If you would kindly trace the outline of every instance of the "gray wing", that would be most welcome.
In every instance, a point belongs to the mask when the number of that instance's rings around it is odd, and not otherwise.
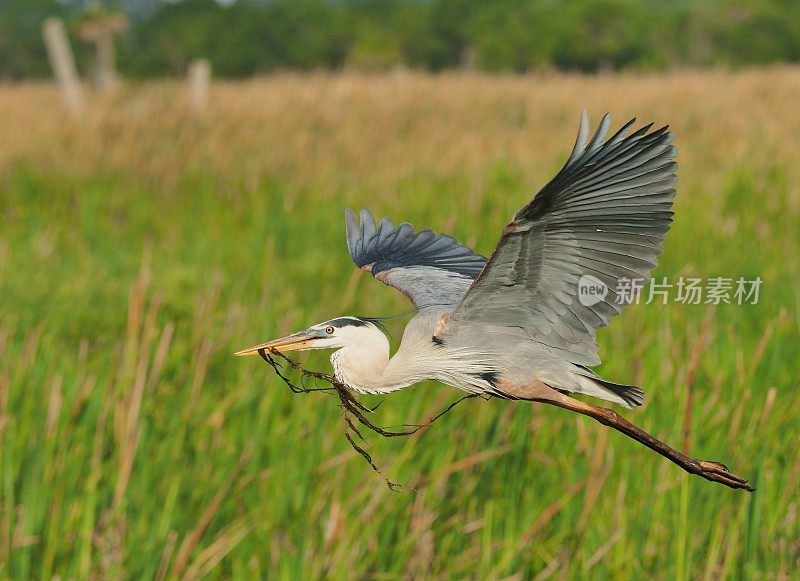
[[[439,305],[455,305],[463,296],[486,263],[486,259],[446,235],[438,235],[432,230],[428,229],[416,232],[410,224],[404,223],[396,228],[390,219],[384,217],[377,225],[369,210],[361,209],[360,224],[353,211],[348,208],[346,212],[346,233],[349,252],[353,260],[359,268],[371,272],[378,280],[396,288],[408,296],[417,308]]]
[[[600,362],[595,337],[596,330],[604,326],[631,301],[622,290],[627,281],[646,279],[655,266],[672,219],[671,208],[675,193],[676,175],[675,148],[671,146],[673,136],[665,127],[648,133],[652,123],[626,136],[635,119],[629,122],[604,143],[611,117],[606,114],[593,138],[587,143],[589,124],[584,110],[576,144],[565,166],[508,224],[485,268],[451,315],[451,321],[478,322],[525,329],[530,337],[577,365],[595,365]],[[604,298],[578,297],[579,281],[585,275],[599,280],[609,289]]]

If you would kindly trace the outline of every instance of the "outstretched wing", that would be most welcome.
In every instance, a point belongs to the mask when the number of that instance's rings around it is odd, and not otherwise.
[[[675,193],[676,175],[675,148],[671,146],[673,136],[665,127],[648,133],[652,124],[625,136],[635,120],[631,120],[607,141],[603,141],[610,125],[610,115],[604,116],[596,133],[588,143],[589,122],[585,110],[581,119],[578,138],[572,153],[562,170],[509,223],[486,267],[451,315],[451,321],[478,322],[525,329],[532,338],[577,365],[595,365],[599,363],[595,333],[631,301],[628,293],[620,291],[646,279],[655,266],[672,219],[671,208]],[[579,281],[582,288],[596,287],[595,294],[579,293]]]
[[[353,260],[359,268],[371,272],[375,278],[399,290],[409,297],[417,309],[435,305],[455,305],[463,296],[485,264],[487,260],[447,235],[438,235],[432,230],[428,229],[416,232],[410,224],[404,223],[396,228],[390,219],[384,217],[377,225],[369,210],[361,209],[360,224],[353,211],[348,208],[346,212],[346,233],[349,252]]]

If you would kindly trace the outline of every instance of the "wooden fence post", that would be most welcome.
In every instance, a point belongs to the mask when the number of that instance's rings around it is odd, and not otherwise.
[[[83,94],[72,53],[63,23],[59,18],[48,18],[43,25],[43,34],[49,58],[56,81],[60,88],[66,105],[70,112],[77,115],[83,112],[85,104]]]
[[[114,45],[114,35],[125,30],[128,25],[127,17],[120,13],[110,13],[95,16],[83,23],[80,28],[79,33],[84,40],[94,43],[96,49],[95,80],[97,87],[104,91],[119,85],[119,78],[115,68]]]
[[[198,59],[191,63],[188,70],[188,101],[190,109],[196,113],[203,113],[207,107],[211,72],[211,67],[209,61],[205,59]]]

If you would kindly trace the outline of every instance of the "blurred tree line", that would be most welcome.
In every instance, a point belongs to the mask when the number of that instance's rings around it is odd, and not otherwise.
[[[492,71],[521,72],[540,69],[574,70],[588,72],[613,69],[651,70],[682,66],[737,66],[800,61],[800,0],[392,0],[196,0],[161,2],[157,0],[108,0],[104,6],[121,8],[132,16],[131,28],[118,40],[118,65],[123,75],[140,78],[181,74],[193,58],[209,58],[216,76],[237,78],[284,69],[382,69],[405,66],[435,71],[463,67]],[[46,16],[59,15],[75,23],[90,0],[0,0],[0,79],[48,76],[49,70],[41,38],[41,22]],[[88,48],[72,35],[79,63],[88,58]]]

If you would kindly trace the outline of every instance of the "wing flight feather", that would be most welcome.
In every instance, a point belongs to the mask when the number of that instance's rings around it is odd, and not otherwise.
[[[595,338],[596,330],[604,326],[631,301],[632,296],[618,291],[634,281],[644,281],[655,266],[672,219],[672,206],[677,178],[673,137],[666,127],[651,131],[652,123],[627,135],[635,120],[630,121],[611,137],[604,141],[610,125],[610,115],[605,115],[594,135],[589,141],[589,120],[584,110],[575,146],[563,168],[508,224],[486,266],[451,315],[451,322],[482,323],[525,329],[531,338],[578,365],[595,365],[599,363]],[[607,289],[604,297],[579,297],[579,283],[582,277],[594,277]]]
[[[353,260],[358,267],[372,273],[375,278],[399,290],[408,296],[418,309],[435,305],[455,305],[462,297],[485,264],[486,259],[447,235],[440,235],[429,229],[418,232],[408,223],[401,224],[396,228],[391,220],[384,217],[377,223],[369,211],[361,209],[360,221],[349,207],[346,211],[346,232],[348,249]]]

